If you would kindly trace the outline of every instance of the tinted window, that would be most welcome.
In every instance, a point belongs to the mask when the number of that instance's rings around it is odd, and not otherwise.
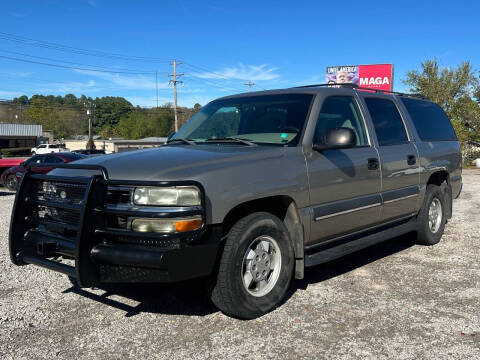
[[[356,136],[357,142],[357,146],[367,145],[368,143],[364,125],[357,105],[353,97],[347,96],[332,96],[325,99],[320,112],[315,132],[314,142],[322,142],[324,137],[329,129],[344,127],[352,129]]]
[[[86,158],[89,156],[83,154],[77,153],[63,153],[62,155],[67,158],[71,160],[72,161],[74,161]]]
[[[428,101],[424,101],[410,98],[401,98],[402,101],[407,109],[421,139],[422,140],[457,140],[456,135],[452,126],[448,118],[442,109],[436,104]]]
[[[49,155],[47,157],[46,155],[46,159],[45,162],[48,163],[59,163],[64,162],[64,160],[58,157]]]
[[[48,147],[54,149],[58,148],[58,145],[53,145],[53,144]]]
[[[366,105],[371,116],[375,129],[378,141],[380,146],[385,145],[389,145],[407,142],[408,140],[404,125],[400,115],[394,103],[390,100],[378,98],[365,98]]]
[[[29,160],[29,164],[37,164],[44,163],[45,161],[45,156],[43,155],[38,155],[40,156],[35,156],[30,159]]]

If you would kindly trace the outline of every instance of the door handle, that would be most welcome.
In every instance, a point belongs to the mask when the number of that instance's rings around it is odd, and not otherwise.
[[[379,162],[377,158],[369,158],[368,161],[368,169],[371,170],[377,170],[379,167]]]
[[[415,165],[416,163],[416,159],[415,155],[408,155],[407,158],[407,164],[410,165]]]

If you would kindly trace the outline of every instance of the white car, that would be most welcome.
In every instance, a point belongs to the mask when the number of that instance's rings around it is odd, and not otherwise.
[[[55,144],[41,144],[36,147],[32,148],[31,151],[32,156],[38,154],[58,153],[59,152],[65,151],[65,149],[62,149],[59,145]]]

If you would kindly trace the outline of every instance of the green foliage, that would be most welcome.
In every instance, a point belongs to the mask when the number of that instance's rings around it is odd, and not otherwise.
[[[34,95],[29,98],[24,95],[14,99],[12,105],[3,105],[0,109],[0,121],[42,125],[45,131],[54,131],[54,138],[66,138],[73,135],[88,133],[88,126],[87,107],[92,107],[94,134],[99,134],[102,138],[121,137],[132,139],[154,136],[168,136],[173,130],[174,116],[173,105],[169,103],[159,108],[145,109],[135,107],[123,97],[102,97],[93,99],[84,95],[77,97],[71,93],[64,96],[45,95]],[[184,124],[193,114],[201,108],[201,104],[196,104],[194,109],[182,107],[178,109],[180,125]]]
[[[94,125],[102,128],[105,126],[114,126],[118,124],[119,120],[123,117],[128,115],[134,108],[132,104],[125,99],[121,97],[104,97],[100,98],[97,98],[93,101],[94,105]]]
[[[410,86],[410,91],[424,95],[439,104],[444,110],[452,122],[463,148],[470,144],[474,144],[480,142],[480,94],[479,79],[476,74],[476,72],[468,61],[461,63],[457,68],[441,68],[436,59],[428,60],[421,64],[421,71],[416,70],[412,70],[407,73],[407,77],[404,83]]]
[[[462,151],[463,163],[469,166],[470,166],[474,165],[474,161],[479,158],[480,158],[480,148],[477,147],[477,148],[469,146]]]
[[[18,148],[5,148],[0,150],[1,154],[6,157],[13,156],[29,156],[30,154],[31,148],[29,147],[22,147]]]
[[[167,136],[173,129],[174,116],[173,109],[166,107],[162,107],[154,109],[136,109],[124,117],[122,117],[117,127],[118,134],[122,137],[130,139],[138,139],[148,137],[156,137]]]

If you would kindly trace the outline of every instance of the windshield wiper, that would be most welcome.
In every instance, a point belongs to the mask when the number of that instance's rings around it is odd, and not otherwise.
[[[181,138],[177,138],[169,140],[166,143],[168,144],[177,141],[179,141],[189,145],[196,145],[195,141],[191,140],[193,139]]]
[[[239,142],[249,146],[257,146],[257,144],[253,142],[249,139],[240,138],[238,137],[229,136],[227,137],[215,138],[211,138],[204,140],[207,142],[223,141],[227,140]]]

